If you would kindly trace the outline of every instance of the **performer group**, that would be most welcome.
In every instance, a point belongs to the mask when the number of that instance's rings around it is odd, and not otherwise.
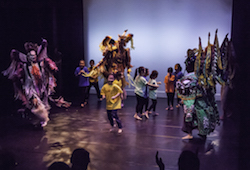
[[[210,44],[210,32],[208,38],[208,45],[202,49],[201,38],[199,38],[199,44],[198,48],[188,49],[185,63],[187,75],[183,74],[181,65],[178,62],[173,68],[169,67],[164,80],[165,90],[167,97],[167,105],[166,110],[174,110],[174,96],[177,95],[177,108],[182,107],[184,110],[183,124],[182,131],[188,134],[181,139],[193,139],[192,129],[198,129],[199,135],[202,139],[206,139],[206,136],[213,132],[216,126],[220,124],[219,114],[215,98],[215,86],[217,82],[224,86],[229,86],[234,73],[230,69],[230,57],[232,57],[233,51],[232,44],[226,36],[221,46],[219,44],[216,30],[215,35],[214,44]],[[118,39],[114,40],[111,36],[106,36],[101,43],[100,47],[103,57],[95,66],[95,60],[89,60],[90,67],[87,68],[84,60],[79,60],[79,65],[75,70],[74,74],[79,80],[78,84],[81,96],[80,106],[84,108],[88,103],[90,87],[94,86],[99,101],[105,100],[106,104],[107,116],[111,126],[110,131],[114,131],[115,124],[114,119],[118,127],[118,133],[122,133],[122,123],[118,116],[117,112],[123,107],[125,107],[123,102],[126,98],[126,92],[125,87],[129,85],[134,87],[134,91],[136,98],[135,112],[133,115],[136,120],[148,119],[150,114],[155,117],[160,114],[156,112],[157,100],[157,90],[162,83],[157,81],[158,71],[153,69],[150,73],[148,68],[141,66],[135,69],[135,73],[134,77],[130,76],[132,67],[131,63],[130,48],[126,47],[129,41],[133,50],[133,34],[128,34],[126,29],[122,35],[118,35]],[[8,69],[2,73],[14,82],[15,98],[21,100],[25,109],[29,110],[39,118],[41,127],[46,126],[49,120],[49,100],[56,103],[57,106],[70,107],[71,103],[64,100],[62,96],[57,99],[53,98],[54,89],[56,86],[56,81],[54,74],[58,69],[54,61],[49,58],[47,54],[47,42],[44,38],[40,45],[29,42],[25,43],[26,55],[16,50],[12,50],[10,56],[12,61]],[[100,90],[98,82],[98,77],[104,78],[104,84]]]

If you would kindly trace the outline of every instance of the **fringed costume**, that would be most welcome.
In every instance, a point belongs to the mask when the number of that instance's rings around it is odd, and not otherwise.
[[[217,82],[224,86],[228,78],[226,78],[225,71],[227,69],[224,65],[228,64],[228,60],[226,56],[229,50],[227,35],[220,48],[217,36],[217,31],[216,29],[214,44],[210,44],[210,32],[208,38],[208,45],[203,51],[201,43],[201,39],[199,37],[199,49],[188,50],[188,56],[185,62],[187,68],[186,68],[189,74],[185,76],[177,82],[177,86],[178,96],[183,100],[185,117],[184,118],[184,124],[182,130],[187,133],[191,134],[193,128],[198,128],[199,132],[199,135],[204,137],[214,131],[215,127],[220,124],[219,115],[215,99],[216,87],[215,87]]]
[[[58,69],[56,65],[47,55],[47,42],[44,38],[40,46],[36,44],[29,42],[24,44],[27,55],[13,49],[10,55],[12,61],[8,69],[2,72],[4,76],[13,81],[14,88],[15,92],[15,99],[21,100],[27,109],[28,109],[40,119],[41,126],[45,126],[49,120],[48,115],[50,107],[48,100],[50,95],[54,92],[54,88],[56,87],[56,81],[53,75]],[[61,103],[68,107],[71,103],[66,102],[60,98],[60,102],[58,99],[56,103]]]

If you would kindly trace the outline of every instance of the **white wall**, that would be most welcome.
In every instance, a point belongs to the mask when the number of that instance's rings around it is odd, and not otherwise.
[[[213,43],[215,30],[218,28],[219,43],[222,43],[224,37],[228,32],[230,38],[231,26],[232,4],[232,0],[183,0],[95,0],[83,0],[84,6],[84,33],[85,55],[87,62],[91,59],[94,59],[96,63],[102,59],[102,54],[99,50],[99,45],[105,36],[109,35],[116,39],[118,34],[122,34],[125,29],[128,29],[128,33],[134,34],[134,42],[135,50],[131,50],[132,64],[134,66],[132,70],[132,76],[136,67],[143,66],[149,68],[150,72],[155,69],[159,72],[158,80],[163,82],[168,67],[172,67],[179,62],[185,71],[184,59],[188,48],[198,48],[198,38],[201,37],[203,46],[207,45],[208,32],[211,32],[211,42]],[[164,84],[158,90],[158,97],[165,97]],[[128,94],[134,95],[133,88],[127,87]],[[218,84],[216,98],[219,99],[220,87]]]

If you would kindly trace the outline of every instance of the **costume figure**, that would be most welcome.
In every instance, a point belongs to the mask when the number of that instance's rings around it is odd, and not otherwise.
[[[203,51],[201,43],[201,39],[199,38],[199,50],[193,49],[192,51],[190,48],[187,52],[188,56],[185,62],[187,70],[189,74],[177,81],[176,87],[178,92],[178,96],[183,100],[184,104],[184,111],[185,115],[184,120],[184,124],[182,130],[189,134],[182,139],[193,139],[192,130],[198,126],[199,134],[203,139],[206,139],[206,136],[213,132],[216,126],[216,124],[220,125],[219,118],[219,114],[216,102],[214,97],[216,92],[215,86],[217,82],[224,85],[225,81],[223,79],[225,67],[222,67],[223,61],[226,57],[220,54],[225,53],[229,50],[224,48],[226,40],[225,39],[220,49],[217,36],[217,29],[216,31],[214,45],[210,44],[210,40],[208,41],[208,45]],[[209,39],[210,39],[210,32],[209,34]]]
[[[129,34],[125,35],[127,31],[126,29],[122,35],[118,35],[118,40],[115,41],[111,36],[106,36],[100,45],[100,51],[101,49],[103,55],[103,59],[96,65],[96,67],[100,67],[100,71],[106,79],[108,74],[113,73],[117,73],[118,71],[124,73],[125,69],[127,69],[127,72],[130,72],[131,64],[130,65],[131,59],[130,52],[130,48],[125,48],[127,43],[131,40],[131,48],[133,48],[134,50],[133,43],[133,34]]]
[[[50,95],[54,92],[54,88],[56,85],[56,81],[53,75],[54,72],[58,70],[57,66],[55,64],[47,55],[47,42],[44,38],[40,46],[36,44],[29,42],[25,43],[24,45],[27,55],[13,49],[10,55],[12,62],[7,70],[3,71],[3,75],[9,77],[7,78],[13,81],[15,93],[15,99],[21,100],[26,107],[28,109],[40,119],[41,127],[45,126],[49,120],[48,115],[50,107],[48,100]],[[61,100],[59,101],[66,106],[69,107],[70,103]]]

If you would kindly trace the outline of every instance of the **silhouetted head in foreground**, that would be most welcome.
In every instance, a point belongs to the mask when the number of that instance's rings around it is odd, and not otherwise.
[[[82,148],[79,148],[74,150],[71,156],[72,170],[86,170],[88,165],[90,161],[89,154],[89,152]]]
[[[197,154],[196,154],[191,151],[183,151],[180,156],[178,162],[178,164],[179,170],[199,170],[200,164],[199,158],[198,158]]]
[[[70,168],[66,163],[62,162],[55,162],[51,164],[48,168],[48,170],[70,170]]]

